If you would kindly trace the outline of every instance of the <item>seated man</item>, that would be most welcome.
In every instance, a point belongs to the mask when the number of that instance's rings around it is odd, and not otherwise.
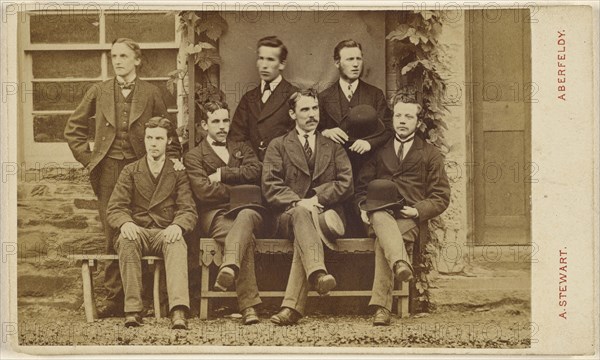
[[[167,146],[173,140],[167,135],[173,132],[169,119],[154,116],[145,125],[145,144],[147,155],[125,167],[120,175],[108,205],[107,220],[110,226],[121,231],[115,243],[115,249],[119,257],[119,265],[124,287],[125,299],[124,306],[126,327],[140,326],[142,320],[140,314],[142,310],[141,285],[141,256],[146,255],[154,255],[163,256],[165,265],[168,297],[171,313],[172,329],[187,329],[186,313],[189,309],[189,301],[187,259],[187,246],[182,235],[194,229],[197,219],[196,210],[186,173],[174,170],[173,162],[164,160]]]
[[[196,147],[187,153],[184,160],[192,190],[199,204],[199,220],[202,233],[224,244],[224,258],[216,280],[215,288],[225,291],[236,281],[239,308],[242,314],[242,323],[247,325],[259,322],[254,306],[261,303],[256,282],[254,264],[254,239],[261,229],[262,225],[261,205],[250,202],[232,206],[239,194],[240,198],[255,199],[259,204],[261,200],[260,187],[257,186],[261,171],[261,164],[251,147],[244,142],[226,141],[230,126],[230,120],[227,104],[216,101],[205,103],[201,126],[207,133],[206,138]]]
[[[341,204],[353,194],[352,171],[348,157],[342,146],[324,137],[315,131],[319,122],[319,105],[316,93],[312,90],[303,90],[292,94],[289,101],[289,114],[295,121],[295,129],[284,135],[273,140],[269,145],[264,159],[262,181],[263,193],[266,200],[278,214],[277,229],[278,236],[294,239],[294,256],[283,303],[280,312],[272,317],[271,321],[278,325],[294,325],[302,316],[308,293],[308,284],[313,285],[319,294],[324,295],[336,286],[335,278],[327,272],[324,262],[322,239],[313,220],[313,213],[319,209],[333,208],[343,218],[343,208]]]
[[[389,325],[394,276],[398,281],[409,281],[413,275],[410,258],[407,250],[419,237],[419,225],[426,224],[428,220],[441,214],[449,206],[450,188],[444,166],[444,158],[436,148],[423,140],[416,132],[421,123],[419,116],[422,108],[413,95],[397,95],[393,100],[393,125],[396,136],[374,153],[360,171],[355,198],[359,207],[363,221],[370,225],[376,236],[375,247],[375,273],[371,300],[369,305],[377,307],[373,325]],[[404,198],[405,205],[393,212],[388,206],[376,206],[369,204],[369,200],[386,199]],[[373,193],[384,194],[379,196]]]

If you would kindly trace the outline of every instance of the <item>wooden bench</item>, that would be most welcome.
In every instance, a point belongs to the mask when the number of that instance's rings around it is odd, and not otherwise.
[[[200,238],[200,264],[202,268],[201,283],[200,308],[200,319],[208,319],[208,312],[209,300],[215,298],[224,298],[237,297],[236,292],[232,291],[223,292],[210,290],[213,284],[209,284],[209,266],[212,262],[217,266],[222,265],[223,253],[223,247],[211,238]],[[283,239],[256,239],[256,253],[267,254],[293,254],[293,242]],[[374,240],[370,238],[353,238],[351,239],[338,239],[339,252],[344,253],[374,253]],[[407,317],[409,314],[409,287],[407,282],[399,284],[398,289],[392,291],[392,296],[398,298],[397,314],[401,317]],[[363,291],[331,291],[330,296],[361,296],[368,297],[373,293],[369,290]],[[259,291],[260,297],[284,297],[285,291]],[[308,295],[312,297],[319,296],[316,291],[309,291]]]
[[[101,261],[118,260],[118,255],[98,254],[75,254],[66,256],[71,260],[82,262],[81,269],[82,274],[83,292],[84,306],[87,322],[93,322],[98,318],[95,301],[95,297],[92,274],[96,267],[97,262]],[[154,277],[153,288],[154,313],[156,318],[161,318],[160,296],[159,295],[162,264],[162,258],[155,256],[143,256],[141,261],[146,261],[149,265],[153,267],[153,273]]]

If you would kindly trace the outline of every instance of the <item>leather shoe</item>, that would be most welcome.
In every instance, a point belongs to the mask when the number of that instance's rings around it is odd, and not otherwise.
[[[287,307],[283,307],[277,314],[273,315],[270,319],[271,322],[279,326],[283,326],[294,325],[299,321],[302,315],[295,310]]]
[[[188,325],[185,312],[183,309],[175,309],[172,311],[171,318],[171,328],[174,329],[188,330]]]
[[[138,312],[129,312],[125,314],[125,327],[137,327],[141,326],[143,322],[142,318]]]
[[[214,287],[216,290],[223,291],[227,291],[228,288],[233,285],[235,277],[235,270],[230,267],[226,266],[221,268],[217,276],[216,281]]]
[[[242,317],[242,323],[245,325],[249,325],[259,323],[259,319],[255,309],[251,306],[241,311]]]
[[[124,317],[124,305],[122,301],[121,302],[112,300],[104,300],[97,308],[97,312],[98,318],[120,317]]]
[[[336,281],[332,274],[319,273],[316,277],[315,282],[315,288],[319,295],[324,296],[328,295],[330,290],[336,287]]]
[[[395,278],[398,280],[403,282],[410,281],[413,279],[413,273],[412,268],[409,264],[404,261],[401,260],[396,262],[394,266],[394,270]]]
[[[389,326],[391,321],[391,315],[389,310],[383,307],[379,306],[378,306],[373,319],[373,325],[376,326]]]

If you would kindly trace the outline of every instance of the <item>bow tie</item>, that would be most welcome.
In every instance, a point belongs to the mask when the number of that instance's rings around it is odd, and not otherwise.
[[[133,89],[134,85],[135,85],[135,81],[130,81],[132,82],[119,82],[117,83],[119,87],[123,90],[129,90]]]
[[[414,139],[414,135],[413,135],[410,137],[405,139],[401,139],[396,133],[395,138],[398,142],[399,142],[403,144],[411,141]]]
[[[225,147],[226,146],[226,142],[214,141],[212,141],[212,145],[215,146],[221,146]]]

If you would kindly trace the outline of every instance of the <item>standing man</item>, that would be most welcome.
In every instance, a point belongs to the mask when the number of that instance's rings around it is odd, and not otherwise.
[[[242,204],[234,210],[230,206],[237,189],[244,191],[254,191],[257,198],[262,199],[259,184],[262,165],[248,144],[243,142],[227,141],[230,125],[229,112],[227,104],[212,100],[204,105],[205,112],[200,124],[207,133],[206,139],[186,154],[184,160],[193,192],[199,204],[199,219],[201,232],[224,245],[224,258],[216,280],[215,288],[226,291],[235,281],[239,307],[244,326],[260,322],[254,307],[261,303],[255,277],[254,260],[254,238],[261,231],[263,219],[262,214],[257,211],[257,204]]]
[[[145,255],[155,255],[164,257],[167,291],[173,329],[187,329],[186,314],[189,310],[189,300],[187,258],[187,246],[183,236],[194,229],[198,218],[186,172],[175,171],[173,162],[166,159],[167,145],[172,141],[169,135],[174,132],[169,120],[161,117],[153,117],[145,123],[145,146],[147,155],[123,168],[110,200],[107,215],[107,223],[121,232],[115,242],[115,249],[119,257],[119,265],[124,287],[125,299],[125,327],[141,326],[141,313],[143,306],[141,297],[142,283],[141,258]]]
[[[394,276],[398,281],[409,281],[414,274],[410,261],[413,244],[419,239],[420,225],[426,226],[428,220],[443,213],[449,204],[450,188],[444,165],[444,158],[440,152],[415,132],[421,124],[420,115],[422,108],[414,96],[398,95],[393,100],[393,124],[396,135],[370,157],[361,170],[356,193],[356,199],[363,221],[370,226],[376,237],[375,246],[375,271],[371,301],[369,305],[376,307],[373,325],[389,325]],[[406,204],[395,212],[385,208],[369,210],[369,198],[373,198],[374,191],[387,194],[387,199],[404,198]],[[391,184],[391,190],[384,190]]]
[[[319,100],[321,112],[321,121],[318,128],[324,136],[344,146],[347,152],[351,162],[355,184],[358,177],[358,172],[371,152],[382,146],[392,135],[392,127],[390,119],[390,114],[383,91],[376,87],[367,83],[360,79],[363,69],[363,57],[361,44],[353,40],[349,39],[340,42],[335,46],[333,56],[335,65],[339,72],[339,80],[319,94]],[[352,125],[352,109],[362,105],[368,105],[375,110],[378,124],[360,134],[350,135],[349,130]],[[364,236],[364,229],[360,225],[360,216],[357,211],[348,212],[351,236]]]
[[[98,199],[99,216],[105,231],[107,253],[114,254],[113,238],[114,232],[106,223],[106,211],[108,202],[120,173],[125,165],[143,157],[146,152],[144,145],[144,125],[153,116],[167,116],[167,110],[158,88],[138,78],[136,74],[136,68],[141,62],[141,51],[139,45],[129,38],[119,38],[113,42],[111,49],[111,58],[116,77],[94,86],[88,90],[82,101],[67,122],[64,135],[75,158],[88,170],[92,187]],[[105,287],[108,291],[106,300],[98,309],[98,317],[120,316],[123,308],[123,291],[118,264],[112,260],[105,269]],[[172,140],[167,147],[167,156],[174,161],[176,170],[183,170],[183,165],[179,162],[180,154],[180,143],[173,129]],[[95,119],[94,124],[95,131],[94,150],[90,149],[88,134],[92,131],[89,121],[91,117]]]
[[[248,142],[261,161],[263,160],[267,147],[271,140],[288,132],[292,127],[293,122],[289,118],[287,102],[291,94],[295,92],[297,88],[284,79],[281,74],[286,65],[288,50],[281,40],[274,36],[269,36],[259,40],[257,44],[257,68],[260,79],[260,86],[244,94],[235,112],[231,126],[231,131],[229,135],[229,140],[238,142],[242,141]]]
[[[277,214],[277,234],[294,240],[294,257],[281,310],[270,319],[276,325],[293,325],[302,317],[307,297],[309,284],[314,287],[319,294],[325,295],[336,286],[335,278],[327,272],[324,262],[323,244],[313,219],[313,212],[322,209],[333,209],[343,219],[342,203],[353,194],[352,171],[344,148],[315,131],[319,122],[319,105],[316,92],[312,90],[303,90],[293,93],[289,101],[289,115],[295,122],[295,128],[284,135],[273,140],[267,150],[263,166],[262,186],[265,199]]]

